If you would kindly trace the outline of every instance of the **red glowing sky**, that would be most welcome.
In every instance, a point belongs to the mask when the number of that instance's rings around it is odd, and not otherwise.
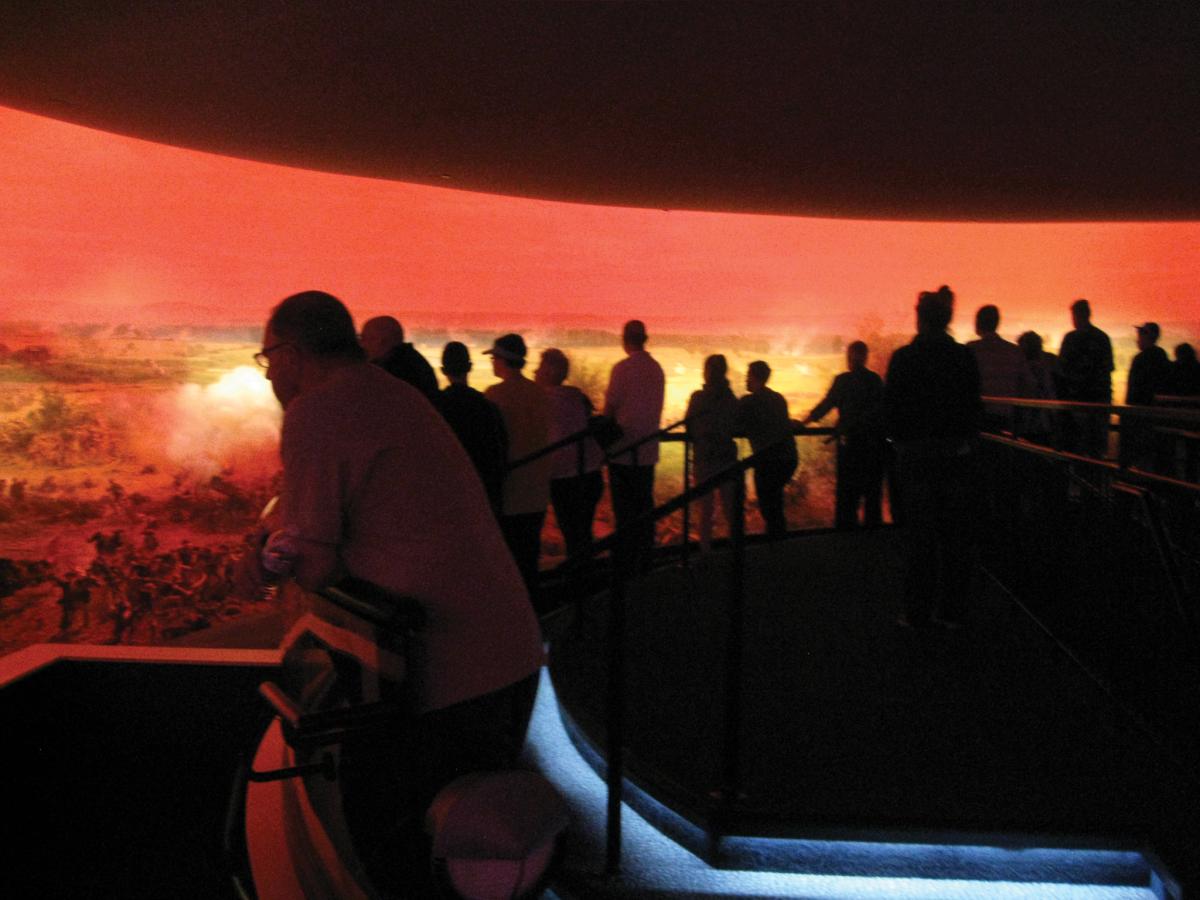
[[[272,304],[292,291],[316,287],[339,294],[357,315],[385,312],[434,320],[446,310],[469,315],[587,313],[614,326],[628,316],[727,323],[752,312],[763,323],[851,321],[870,315],[907,329],[916,291],[949,282],[968,313],[985,302],[998,303],[1009,321],[1063,321],[1072,298],[1089,296],[1099,324],[1125,325],[1148,318],[1194,324],[1200,285],[1200,223],[1021,225],[872,222],[605,208],[500,197],[284,168],[157,145],[0,108],[0,317],[60,321],[247,323],[261,321]]]

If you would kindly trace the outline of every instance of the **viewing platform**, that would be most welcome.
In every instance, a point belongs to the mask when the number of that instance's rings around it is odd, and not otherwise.
[[[904,560],[898,531],[819,533],[747,548],[740,742],[736,797],[722,805],[726,634],[725,587],[731,576],[731,554],[719,552],[652,573],[629,592],[625,798],[647,820],[716,868],[820,874],[1017,881],[1150,883],[1147,859],[1136,852],[1160,843],[1180,847],[1200,832],[1196,776],[1052,641],[993,580],[980,574],[964,628],[905,628],[897,623]],[[582,607],[578,620],[554,643],[550,669],[568,730],[585,757],[602,769],[605,738],[606,606],[596,603]],[[1052,848],[1105,852],[1054,855]]]

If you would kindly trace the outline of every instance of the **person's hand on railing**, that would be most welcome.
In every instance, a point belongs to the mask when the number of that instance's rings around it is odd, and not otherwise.
[[[261,568],[276,580],[289,576],[293,570],[299,554],[298,533],[293,528],[284,528],[273,532],[268,536],[259,553]]]

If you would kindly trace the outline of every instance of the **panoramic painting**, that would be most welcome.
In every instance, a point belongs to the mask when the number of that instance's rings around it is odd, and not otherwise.
[[[497,196],[290,169],[161,146],[0,108],[0,653],[38,642],[153,643],[176,639],[263,611],[274,598],[240,579],[238,565],[263,508],[278,489],[280,408],[254,358],[270,308],[291,292],[319,288],[343,299],[359,325],[373,316],[392,315],[436,371],[446,342],[464,342],[474,359],[469,383],[480,390],[496,381],[484,351],[505,332],[523,335],[533,368],[544,349],[559,348],[570,362],[568,378],[601,410],[610,369],[622,356],[621,325],[640,318],[668,380],[663,425],[681,420],[711,353],[727,356],[731,388],[740,396],[750,362],[765,360],[794,420],[804,419],[845,366],[848,343],[866,342],[869,368],[884,373],[891,351],[912,339],[916,293],[950,284],[958,297],[952,332],[961,341],[972,339],[976,309],[996,304],[1004,338],[1035,331],[1053,353],[1071,326],[1069,305],[1084,296],[1115,348],[1114,397],[1120,402],[1136,341],[1135,325],[1157,322],[1167,351],[1200,338],[1200,223],[993,223],[830,220],[585,206]],[[801,464],[786,494],[790,527],[829,527],[833,517],[833,450],[826,432],[798,437]],[[654,487],[660,502],[680,493],[685,475],[682,443],[665,444]],[[563,542],[551,515],[543,533],[543,568],[563,559]],[[684,525],[680,516],[661,524],[659,542],[680,542]],[[606,500],[598,510],[597,536],[612,530]],[[752,502],[747,527],[762,528]]]

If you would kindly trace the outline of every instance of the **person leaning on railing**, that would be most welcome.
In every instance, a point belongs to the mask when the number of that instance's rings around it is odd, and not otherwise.
[[[1157,395],[1167,393],[1171,377],[1171,363],[1165,351],[1157,345],[1160,335],[1158,323],[1147,322],[1136,327],[1138,352],[1132,360],[1127,381],[1126,404],[1147,406],[1155,404]],[[1156,441],[1153,424],[1132,419],[1121,423],[1119,461],[1122,466],[1154,467],[1157,471],[1166,471],[1169,467],[1165,444]]]
[[[1057,399],[1057,391],[1054,378],[1057,365],[1057,356],[1044,350],[1043,341],[1038,332],[1026,331],[1019,336],[1017,344],[1025,359],[1031,378],[1029,395],[1032,399],[1049,400]],[[1051,411],[1042,409],[1016,409],[1015,414],[1015,431],[1017,435],[1033,442],[1049,446],[1055,443],[1055,420]]]
[[[692,444],[695,463],[695,481],[699,483],[737,461],[737,448],[734,438],[737,429],[738,403],[727,378],[727,361],[723,354],[715,354],[706,358],[704,366],[704,386],[691,395],[685,415],[688,437]],[[702,551],[710,551],[713,529],[714,496],[710,493],[699,499],[700,523],[699,537]],[[731,528],[735,513],[733,483],[727,482],[716,491],[720,494],[727,527]]]
[[[864,527],[878,527],[882,522],[882,484],[886,460],[882,429],[882,407],[883,383],[879,375],[867,368],[870,350],[864,341],[854,341],[847,348],[847,371],[836,376],[825,397],[811,410],[801,424],[806,425],[821,419],[836,407],[839,417],[835,429],[837,478],[835,512],[835,527],[842,530],[856,528],[858,524],[858,505],[862,502]]]
[[[523,374],[527,353],[526,344],[520,335],[510,333],[497,338],[485,355],[492,355],[493,372],[501,381],[485,390],[484,396],[498,407],[504,420],[508,441],[509,463],[546,446],[549,433],[549,413],[547,400],[543,390]],[[531,594],[537,584],[541,546],[541,532],[549,503],[550,458],[542,458],[519,468],[509,468],[503,485],[503,506],[500,521],[501,529]]]
[[[346,306],[326,293],[311,291],[289,297],[276,306],[265,329],[263,348],[256,356],[284,410],[280,449],[283,469],[279,524],[261,548],[262,575],[289,576],[307,591],[317,591],[352,577],[420,603],[426,624],[409,639],[401,689],[407,715],[375,733],[343,744],[339,767],[346,820],[358,851],[368,869],[373,881],[411,856],[409,877],[421,877],[423,814],[438,789],[464,773],[510,765],[520,750],[532,706],[543,656],[540,629],[527,593],[466,453],[444,420],[416,389],[366,362]]]
[[[754,468],[755,489],[759,508],[769,539],[775,540],[786,536],[787,530],[783,496],[785,488],[798,466],[798,455],[793,437],[794,432],[785,397],[766,386],[772,371],[765,361],[757,360],[749,364],[745,381],[748,394],[739,399],[738,430],[748,438],[753,452],[767,451]]]
[[[562,534],[567,557],[574,557],[585,551],[592,542],[595,510],[603,491],[602,465],[605,455],[593,437],[586,437],[569,446],[562,447],[552,454],[550,493],[557,523]],[[592,402],[580,389],[564,384],[569,372],[569,359],[558,348],[547,348],[542,355],[533,379],[546,394],[549,411],[549,443],[556,443],[587,428],[593,412]]]

